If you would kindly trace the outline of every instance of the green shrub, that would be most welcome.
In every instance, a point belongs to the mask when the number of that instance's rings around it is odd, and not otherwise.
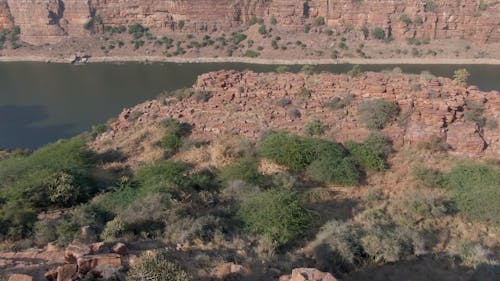
[[[468,217],[477,220],[496,224],[500,224],[500,204],[498,204],[498,198],[500,198],[500,174],[498,170],[492,167],[478,164],[463,164],[454,167],[449,173],[445,174],[446,185],[452,190],[453,195],[452,197],[458,209]]]
[[[318,120],[314,120],[314,121],[307,123],[305,127],[304,126],[304,131],[307,135],[312,136],[319,135],[323,135],[325,131],[325,126],[322,122]]]
[[[259,33],[264,36],[265,35],[267,34],[267,29],[266,25],[262,24],[262,26],[261,24],[258,30]]]
[[[484,127],[487,129],[492,130],[494,130],[498,128],[498,121],[495,119],[486,119]]]
[[[270,20],[270,21],[272,25],[275,25],[279,22],[277,20],[273,15]]]
[[[313,179],[313,180],[325,183],[331,183],[341,185],[349,186],[353,186],[359,184],[361,178],[361,174],[357,168],[357,164],[355,160],[351,158],[340,158],[329,156],[323,156],[317,160],[313,161],[307,169],[307,175]]]
[[[101,237],[103,240],[112,241],[122,236],[126,233],[127,229],[127,223],[123,221],[124,220],[119,217],[117,217],[107,223],[102,233],[101,232]]]
[[[184,20],[180,20],[178,23],[178,25],[179,29],[183,29],[185,25],[185,21]]]
[[[260,53],[252,50],[247,50],[244,54],[245,58],[246,57],[254,58],[260,56]]]
[[[276,40],[272,40],[271,43],[272,48],[276,50],[277,49],[279,49],[279,46]]]
[[[304,74],[311,75],[315,73],[315,71],[316,71],[314,66],[310,65],[303,65],[301,69],[301,72],[306,73]]]
[[[324,140],[311,138],[304,138],[286,133],[281,132],[279,133],[273,133],[269,135],[261,142],[260,149],[260,153],[262,156],[270,159],[281,165],[285,165],[295,171],[299,171],[303,170],[314,161],[324,156],[330,156],[331,158],[340,159],[345,156],[345,151],[342,146],[336,143]]]
[[[353,101],[355,97],[355,96],[351,94],[348,94],[344,96],[343,97],[339,96],[334,97],[331,101],[325,105],[335,110],[344,108],[350,105]]]
[[[278,66],[275,71],[278,73],[285,73],[290,71],[290,68],[287,66]]]
[[[305,33],[309,33],[311,28],[310,24],[305,24],[304,27],[304,31]]]
[[[413,168],[412,175],[413,173],[413,178],[420,184],[425,187],[442,187],[444,183],[444,174],[439,171],[431,168],[427,168],[423,166],[419,165],[418,165]]]
[[[411,214],[416,218],[425,217],[423,218],[436,217],[440,217],[446,215],[452,211],[452,207],[448,199],[444,197],[430,192],[426,192],[422,190],[414,190],[406,193],[403,196],[401,204],[404,209],[410,214]]]
[[[433,135],[427,141],[419,143],[419,148],[425,149],[434,152],[444,152],[448,150],[449,146],[446,142],[445,138],[439,136]]]
[[[361,67],[360,65],[354,65],[352,69],[348,72],[348,75],[352,77],[356,77],[360,76],[362,72]]]
[[[386,37],[385,31],[381,28],[377,27],[376,28],[372,30],[372,36],[376,39],[380,40],[384,40]]]
[[[108,125],[104,124],[99,124],[101,125],[92,126],[91,135],[94,140],[97,136],[98,136],[104,133],[108,130]]]
[[[467,121],[476,123],[479,127],[484,127],[486,123],[486,119],[483,115],[484,111],[484,106],[481,104],[468,99],[465,100],[467,106],[465,111],[464,112],[464,119]]]
[[[248,198],[242,202],[241,207],[237,214],[237,218],[242,221],[244,227],[250,231],[270,238],[279,245],[284,245],[305,232],[312,223],[312,216],[309,211],[304,208],[295,193],[281,189],[272,189]]]
[[[220,179],[227,184],[228,182],[236,180],[241,180],[248,183],[257,185],[262,181],[262,176],[259,172],[259,163],[258,159],[253,158],[249,157],[245,157],[230,165],[224,168],[219,175]]]
[[[135,23],[128,27],[128,33],[132,35],[135,38],[133,39],[138,39],[144,36],[145,33],[148,32],[149,29],[141,25],[142,24]]]
[[[168,252],[165,250],[161,250],[153,253],[148,253],[140,257],[131,267],[127,275],[127,280],[134,281],[142,281],[146,280],[151,281],[186,281],[193,280],[186,271],[185,271],[168,257]]]
[[[204,215],[197,217],[180,213],[181,214],[170,215],[166,220],[166,225],[164,235],[165,238],[172,243],[190,243],[194,241],[213,242],[217,235],[226,232],[228,228],[227,224],[231,223],[233,221],[225,217],[221,218],[213,215]],[[222,215],[226,215],[224,212]]]
[[[352,226],[342,222],[334,220],[328,222],[323,226],[321,228],[312,244],[314,248],[314,256],[319,265],[322,270],[333,271],[347,271],[357,264],[363,253],[363,251],[359,242],[359,230]]]
[[[406,14],[402,14],[400,17],[400,21],[401,21],[407,26],[409,26],[412,22],[411,18]]]
[[[233,40],[232,40],[234,44],[235,45],[237,46],[238,45],[247,38],[247,35],[242,33],[233,33],[232,35]]]
[[[373,132],[365,139],[363,143],[357,143],[351,141],[347,143],[347,148],[352,156],[363,168],[367,170],[378,171],[382,171],[386,169],[388,165],[386,161],[388,156],[392,151],[392,147],[390,143],[385,136],[381,133]]]
[[[427,12],[431,11],[435,11],[437,7],[437,4],[432,0],[426,0],[424,6],[424,10]]]
[[[362,165],[364,169],[368,170],[377,171],[382,171],[388,168],[387,166],[385,158],[381,156],[381,155],[374,151],[368,146],[364,144],[356,143],[351,141],[347,143],[347,148],[355,160]]]
[[[366,235],[362,237],[360,241],[364,251],[376,262],[396,262],[407,256],[413,254],[414,249],[413,242],[414,244],[413,238],[408,232],[398,228],[393,229],[389,228],[376,227],[369,230]]]
[[[34,226],[34,234],[35,232],[34,238],[35,242],[38,246],[43,247],[47,245],[47,244],[56,240],[57,239],[56,226],[57,225],[55,221],[37,221]]]
[[[145,195],[153,192],[164,193],[175,193],[191,186],[192,181],[188,174],[190,167],[188,164],[166,160],[144,167],[137,171],[135,179],[139,184],[140,188],[139,192]]]
[[[373,129],[380,129],[384,128],[387,123],[395,119],[399,112],[399,107],[394,101],[390,101],[382,99],[375,99],[361,102],[359,106],[359,111],[361,116],[361,120],[365,123],[368,128]]]
[[[324,33],[328,36],[332,36],[334,32],[331,30],[333,29],[327,28],[324,30]]]
[[[314,25],[316,26],[320,26],[325,25],[326,22],[324,17],[318,17],[314,19]]]
[[[191,133],[191,126],[185,123],[181,123],[174,119],[167,119],[162,122],[162,125],[165,129],[165,134],[160,143],[161,146],[168,150],[168,152],[173,153],[177,152],[181,148],[183,144],[183,138]]]
[[[93,155],[85,149],[84,139],[78,138],[68,141],[62,141],[48,145],[36,151],[32,155],[13,157],[0,162],[0,177],[2,180],[0,183],[0,188],[8,201],[19,201],[30,206],[38,208],[65,206],[70,206],[85,201],[94,190],[90,186],[90,171],[94,162]]]

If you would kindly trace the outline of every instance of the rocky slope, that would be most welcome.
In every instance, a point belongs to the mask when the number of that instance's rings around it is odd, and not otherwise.
[[[124,110],[108,132],[98,139],[95,146],[105,151],[111,143],[116,146],[124,145],[134,132],[160,122],[166,118],[174,118],[193,125],[193,138],[208,140],[221,136],[238,135],[256,140],[269,130],[285,130],[303,135],[305,125],[315,120],[320,120],[326,128],[324,137],[341,142],[363,139],[371,133],[360,119],[359,104],[366,100],[381,99],[395,101],[400,108],[399,118],[382,131],[394,142],[395,147],[427,145],[442,141],[454,155],[477,157],[483,156],[496,157],[500,154],[500,131],[493,125],[500,117],[500,95],[497,91],[481,92],[475,86],[467,87],[457,86],[449,78],[437,78],[425,79],[421,76],[396,73],[366,73],[356,78],[347,75],[325,74],[308,75],[303,73],[270,74],[250,72],[220,71],[201,75],[193,87],[194,97],[179,100],[168,97],[146,102],[130,109]],[[470,120],[473,107],[482,112],[477,117],[487,121],[491,125],[482,127]],[[337,96],[342,101],[349,100],[343,109],[332,109],[329,105]],[[207,95],[211,98],[207,102],[199,101]]]
[[[396,39],[408,38],[431,39],[464,38],[473,42],[498,42],[500,38],[500,4],[492,0],[485,1],[473,0],[444,0],[434,1],[412,0],[403,2],[390,0],[360,1],[343,0],[339,1],[321,0],[302,1],[268,0],[112,0],[105,1],[100,0],[0,0],[0,29],[16,25],[21,26],[22,40],[34,44],[54,43],[68,37],[80,37],[90,34],[83,26],[92,20],[100,22],[107,26],[129,25],[135,23],[140,23],[155,30],[164,31],[180,30],[185,32],[210,31],[238,26],[255,16],[263,18],[268,22],[274,17],[279,27],[292,31],[303,30],[305,23],[313,23],[316,18],[323,17],[327,25],[338,30],[359,30],[364,26],[371,28],[378,27],[383,28],[387,35],[391,35]],[[360,30],[358,36],[363,36]]]

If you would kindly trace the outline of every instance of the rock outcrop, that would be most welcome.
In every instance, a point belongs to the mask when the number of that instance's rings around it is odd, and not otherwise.
[[[297,268],[293,270],[291,275],[285,275],[280,277],[279,281],[336,281],[338,280],[329,273],[322,272],[316,269],[312,268]]]
[[[194,97],[178,100],[169,97],[143,103],[133,108],[124,110],[108,132],[100,136],[96,142],[95,147],[106,147],[105,143],[113,143],[113,139],[124,139],[137,129],[156,125],[166,118],[174,118],[193,125],[193,137],[197,139],[209,140],[226,135],[238,135],[257,140],[268,130],[284,130],[303,135],[305,124],[319,119],[327,129],[323,137],[341,142],[352,140],[361,140],[369,135],[370,131],[360,119],[358,108],[361,102],[374,99],[384,99],[394,101],[399,105],[400,113],[398,119],[383,130],[384,134],[392,139],[396,148],[433,144],[437,138],[450,148],[450,153],[461,156],[500,156],[500,130],[493,125],[500,120],[500,95],[497,91],[481,92],[475,87],[464,87],[455,85],[452,80],[445,78],[424,79],[418,75],[412,75],[396,73],[365,73],[356,78],[345,75],[329,74],[325,73],[313,75],[287,73],[283,74],[230,71],[219,71],[201,75],[193,87]],[[481,126],[466,116],[473,106],[482,108],[481,116],[475,117],[489,119],[492,126]],[[350,100],[343,109],[334,109],[329,106],[336,97]],[[206,102],[196,96],[200,95],[211,96]]]
[[[397,39],[410,38],[429,39],[464,38],[474,42],[500,42],[500,4],[492,0],[464,0],[460,1],[446,0],[426,1],[422,0],[398,1],[389,0],[367,1],[342,0],[336,1],[326,0],[294,1],[277,0],[94,0],[0,0],[0,28],[8,28],[14,25],[20,26],[22,40],[34,44],[54,43],[68,37],[80,37],[89,34],[84,26],[94,19],[107,26],[127,26],[137,22],[160,32],[176,30],[185,32],[208,31],[237,26],[255,16],[263,18],[268,22],[274,16],[279,27],[291,30],[303,30],[304,23],[312,23],[315,18],[323,17],[329,27],[343,31],[349,29],[361,30],[365,26],[370,29],[377,27],[383,28],[387,34]]]

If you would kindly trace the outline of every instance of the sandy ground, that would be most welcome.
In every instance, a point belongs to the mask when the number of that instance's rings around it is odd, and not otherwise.
[[[216,58],[204,57],[193,58],[185,57],[146,56],[104,56],[102,57],[93,57],[89,58],[88,63],[116,62],[162,62],[185,63],[228,63],[226,62],[237,63],[265,64],[274,65],[300,65],[309,64],[313,65],[326,64],[422,64],[430,65],[433,64],[457,64],[455,65],[467,64],[500,65],[500,59],[482,58],[484,59],[452,58],[389,58],[373,59],[353,58],[331,59],[268,59],[240,57],[220,57]],[[63,58],[44,56],[0,56],[0,62],[36,62],[59,63],[71,63],[71,57]]]

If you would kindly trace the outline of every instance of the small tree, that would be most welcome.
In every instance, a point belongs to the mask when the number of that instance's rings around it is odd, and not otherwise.
[[[466,86],[469,78],[470,77],[470,73],[466,69],[462,68],[464,69],[458,69],[454,71],[453,80],[453,82],[457,85],[462,86]]]

